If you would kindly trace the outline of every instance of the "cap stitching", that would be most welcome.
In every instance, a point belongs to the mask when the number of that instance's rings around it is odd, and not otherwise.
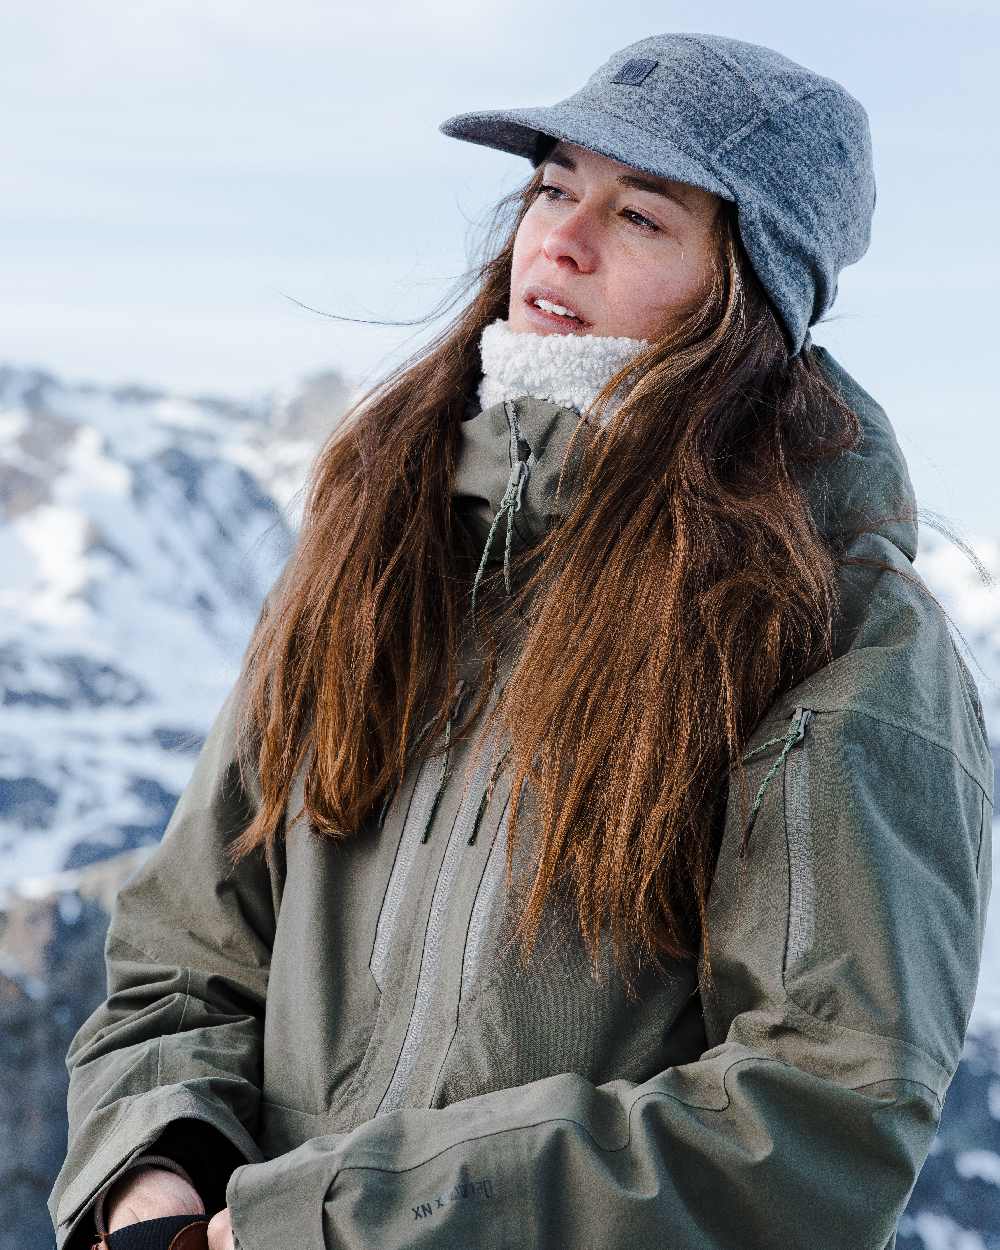
[[[809,87],[790,99],[785,100],[769,111],[758,115],[746,123],[742,127],[725,138],[712,154],[715,159],[755,130],[765,123],[778,116],[788,108],[812,96],[826,94],[841,95],[839,91],[832,87]]]
[[[745,83],[750,89],[762,107],[767,108],[767,99],[761,92],[753,78],[745,71],[743,67],[724,50],[712,44],[696,39],[700,46],[712,54]],[[820,89],[815,86],[815,79],[822,76],[816,74],[812,71],[806,70],[809,85],[805,86],[799,93]],[[791,73],[794,69],[805,69],[789,64],[787,72]],[[785,101],[785,104],[798,97],[794,95]],[[801,80],[803,75],[800,71],[796,76]],[[833,80],[825,79],[829,87]]]

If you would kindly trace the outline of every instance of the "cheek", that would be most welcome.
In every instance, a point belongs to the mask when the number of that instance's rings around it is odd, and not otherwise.
[[[538,222],[532,221],[530,211],[528,216],[523,219],[515,237],[511,261],[510,296],[508,307],[508,317],[517,322],[520,315],[519,310],[520,303],[519,294],[534,272],[537,277],[537,261],[545,235]],[[528,328],[517,324],[513,328]]]
[[[530,211],[528,215],[523,219],[515,237],[512,260],[512,266],[515,273],[520,268],[526,267],[538,253],[543,236],[539,223],[533,220]]]
[[[707,259],[700,250],[685,248],[683,257],[678,245],[669,258],[665,257],[651,264],[649,260],[629,272],[619,291],[625,306],[631,305],[642,331],[635,337],[655,337],[664,324],[688,311],[704,298],[711,278],[711,270]]]

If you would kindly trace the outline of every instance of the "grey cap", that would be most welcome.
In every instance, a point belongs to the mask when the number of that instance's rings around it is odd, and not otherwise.
[[[860,259],[868,248],[876,194],[868,117],[862,105],[835,80],[816,74],[768,47],[716,35],[668,33],[645,38],[613,54],[576,93],[553,105],[466,113],[451,117],[439,126],[443,134],[523,156],[538,165],[559,138],[658,176],[698,186],[736,204],[742,244],[785,329],[791,355],[797,355],[807,338],[808,329],[834,304],[839,269]]]

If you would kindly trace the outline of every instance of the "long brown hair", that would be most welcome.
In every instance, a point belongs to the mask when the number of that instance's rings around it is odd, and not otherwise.
[[[475,641],[484,660],[480,695],[456,733],[465,733],[485,709],[502,650],[514,644],[513,669],[481,729],[495,728],[506,741],[512,788],[508,866],[513,861],[523,785],[531,789],[536,870],[519,916],[524,952],[531,950],[547,900],[565,890],[596,969],[603,935],[609,937],[618,965],[692,956],[707,930],[706,905],[731,771],[747,791],[740,761],[750,733],[777,696],[830,659],[837,603],[836,556],[814,521],[803,490],[806,471],[857,442],[859,421],[826,379],[809,348],[790,360],[781,327],[742,249],[733,206],[723,203],[717,220],[718,262],[705,303],[608,382],[572,440],[607,409],[611,419],[599,437],[583,437],[579,492],[562,521],[519,558],[520,585],[509,598],[492,574],[477,592]],[[311,473],[299,542],[258,624],[245,658],[239,762],[260,788],[259,811],[230,848],[234,860],[281,837],[294,774],[305,768],[304,813],[318,837],[352,837],[449,721],[460,653],[470,640],[469,596],[478,554],[449,497],[467,400],[480,379],[479,340],[485,326],[508,313],[514,236],[542,181],[539,171],[497,206],[486,259],[469,273],[473,297],[442,334],[357,402],[321,449]],[[607,408],[624,378],[630,383],[623,401]],[[432,732],[416,740],[429,716]]]

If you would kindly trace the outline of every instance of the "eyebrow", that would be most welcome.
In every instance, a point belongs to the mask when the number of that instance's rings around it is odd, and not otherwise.
[[[689,213],[693,211],[687,202],[663,183],[641,175],[624,174],[619,176],[616,181],[622,186],[651,193],[670,199]],[[572,171],[576,170],[576,162],[568,155],[556,149],[546,159],[544,164],[551,163]]]

